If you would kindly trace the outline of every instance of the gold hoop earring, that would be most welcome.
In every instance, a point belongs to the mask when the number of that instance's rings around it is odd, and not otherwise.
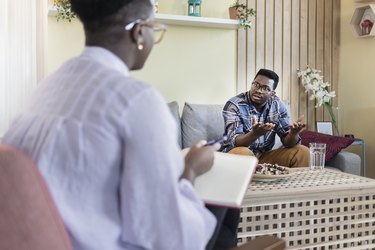
[[[138,50],[141,50],[139,51],[143,50],[144,46],[142,43],[139,43],[138,46]]]

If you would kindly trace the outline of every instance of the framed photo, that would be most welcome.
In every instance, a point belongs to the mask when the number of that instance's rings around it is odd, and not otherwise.
[[[317,121],[316,124],[316,131],[320,133],[328,134],[329,135],[333,135],[333,126],[332,122],[328,121]]]

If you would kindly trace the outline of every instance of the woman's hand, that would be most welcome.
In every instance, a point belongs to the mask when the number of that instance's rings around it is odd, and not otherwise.
[[[185,157],[185,168],[183,173],[180,177],[186,179],[193,183],[194,183],[195,178],[205,173],[210,170],[213,164],[214,160],[214,152],[220,148],[219,142],[211,146],[203,146],[207,143],[204,141],[202,141],[192,146],[188,152]]]

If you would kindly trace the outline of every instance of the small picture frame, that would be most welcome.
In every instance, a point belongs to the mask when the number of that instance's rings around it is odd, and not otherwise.
[[[317,121],[316,124],[316,130],[317,132],[329,135],[333,135],[333,126],[332,122],[328,121]]]

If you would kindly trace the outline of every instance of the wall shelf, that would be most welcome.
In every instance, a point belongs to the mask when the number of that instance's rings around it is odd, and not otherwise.
[[[365,3],[372,2],[375,0],[355,0],[356,3]]]
[[[180,15],[162,14],[156,14],[156,19],[163,23],[171,25],[189,26],[200,27],[216,28],[229,29],[238,29],[239,27],[239,21],[237,20],[230,19],[214,18],[204,17],[184,16]]]
[[[169,25],[173,25],[193,27],[205,27],[209,28],[232,29],[239,29],[239,22],[238,20],[219,18],[202,17],[188,16],[179,15],[165,14],[160,14],[156,14],[156,19],[161,22]],[[48,15],[55,16],[57,12],[56,8],[52,6],[49,6]]]
[[[56,16],[57,14],[57,10],[55,6],[51,5],[49,5],[48,8],[48,15],[51,16]]]
[[[375,24],[371,29],[371,30],[369,34],[363,34],[361,25],[363,21],[367,19],[371,21],[373,23],[375,23],[375,5],[373,4],[370,4],[356,8],[353,14],[350,24],[352,28],[353,33],[355,36],[360,38],[373,37],[375,36]]]

